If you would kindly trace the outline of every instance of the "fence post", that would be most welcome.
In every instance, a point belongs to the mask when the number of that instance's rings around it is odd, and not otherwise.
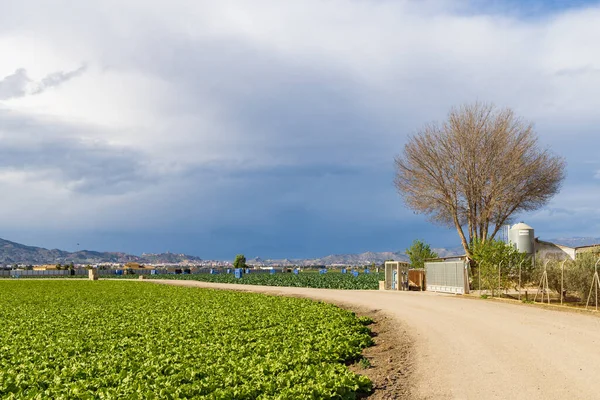
[[[565,260],[562,262],[561,269],[561,287],[560,300],[560,304],[563,305],[564,284],[564,266],[567,260]]]
[[[522,282],[522,265],[525,260],[524,258],[520,263],[519,266],[519,284],[518,299],[521,300],[521,292],[522,286],[521,288]]]
[[[549,299],[550,292],[548,284],[547,269],[547,265],[549,264],[550,260],[545,260],[544,265],[544,269],[536,295],[534,299],[534,303],[537,299],[537,297],[541,290],[541,301],[543,304],[544,300],[544,294],[546,294],[548,304],[550,304],[550,297]]]
[[[510,276],[512,270],[511,267],[512,265],[510,259],[508,264],[507,279],[507,284],[504,288],[505,292],[505,295],[508,296],[508,290],[509,286]]]
[[[501,260],[498,266],[499,270],[499,275],[498,273],[499,281],[498,280],[499,284],[498,291],[500,299],[501,297],[501,267],[504,260]]]
[[[482,266],[483,262],[482,260],[479,264],[478,269],[478,286],[479,294],[481,297],[481,280]]]

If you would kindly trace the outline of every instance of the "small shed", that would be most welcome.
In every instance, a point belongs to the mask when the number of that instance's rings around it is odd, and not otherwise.
[[[469,281],[468,277],[469,261],[466,256],[453,257],[433,259],[425,261],[426,281],[426,290],[438,292],[460,294],[469,294]]]
[[[424,291],[426,287],[426,277],[424,269],[411,269],[408,271],[409,287],[414,290]]]
[[[410,263],[399,261],[385,261],[385,277],[384,290],[408,290],[409,286],[408,284],[409,280],[408,275],[408,271],[410,267]]]

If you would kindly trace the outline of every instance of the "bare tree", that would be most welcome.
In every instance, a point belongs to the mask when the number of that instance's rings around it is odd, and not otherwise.
[[[535,210],[545,205],[559,191],[565,176],[565,160],[540,147],[533,125],[516,116],[511,109],[500,109],[488,104],[477,103],[452,109],[443,124],[430,123],[409,139],[402,154],[395,158],[396,170],[395,185],[408,207],[420,214],[427,214],[433,222],[456,228],[467,256],[472,256],[468,245],[475,239],[485,241],[495,237],[502,225],[510,221],[511,216],[523,211]]]

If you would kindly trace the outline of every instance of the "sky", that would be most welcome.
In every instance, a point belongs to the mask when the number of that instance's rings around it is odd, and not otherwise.
[[[369,251],[404,251],[418,237],[437,247],[454,247],[460,243],[455,230],[437,226],[406,208],[393,185],[394,160],[410,137],[428,122],[443,120],[452,106],[479,101],[510,108],[535,125],[541,144],[567,159],[568,170],[562,191],[543,209],[514,217],[533,226],[540,238],[600,236],[600,134],[600,51],[600,5],[598,1],[370,0],[251,0],[169,0],[88,0],[82,3],[63,0],[0,0],[0,237],[31,245],[69,250],[188,253],[207,259],[232,259],[240,252],[251,258],[304,258]]]

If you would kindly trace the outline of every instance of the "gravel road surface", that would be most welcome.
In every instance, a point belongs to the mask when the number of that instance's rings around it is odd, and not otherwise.
[[[356,291],[205,283],[195,281],[147,280],[151,282],[209,288],[228,289],[298,296],[380,310],[393,317],[398,323],[399,328],[404,327],[411,332],[414,348],[411,355],[413,367],[413,398],[422,399],[600,399],[600,319],[595,315],[560,311],[425,292]]]

